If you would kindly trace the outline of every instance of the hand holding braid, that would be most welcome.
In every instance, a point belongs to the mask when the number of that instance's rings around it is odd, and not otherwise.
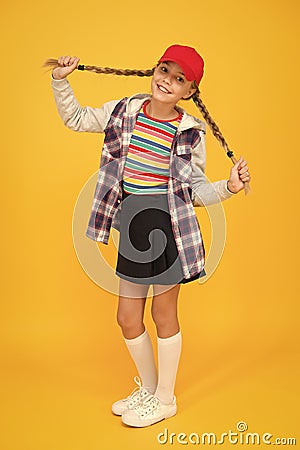
[[[61,79],[65,78],[77,68],[80,59],[76,57],[65,56],[61,56],[56,60],[47,60],[52,62],[51,63],[51,67],[54,67],[52,72],[53,78],[57,79]],[[44,64],[45,66],[47,62]]]
[[[47,59],[43,65],[43,67],[48,67],[53,69],[52,74],[55,79],[61,79],[65,78],[76,69],[90,71],[101,74],[110,74],[128,76],[148,77],[152,76],[155,68],[146,70],[126,69],[119,69],[103,67],[80,65],[78,63],[80,59],[76,57],[65,56],[61,56],[57,59]],[[215,122],[210,115],[200,96],[200,92],[196,84],[193,86],[197,89],[194,95],[191,97],[197,107],[210,128],[213,134],[219,142],[225,151],[227,155],[232,161],[234,165],[234,169],[239,169],[235,176],[238,177],[237,183],[242,183],[246,194],[250,193],[250,187],[249,185],[250,177],[246,163],[243,158],[238,161],[234,156],[220,130]],[[233,170],[230,177],[234,179]]]
[[[113,68],[92,66],[82,65],[77,65],[80,59],[75,57],[65,56],[61,56],[58,60],[54,59],[49,59],[44,62],[43,67],[49,67],[53,69],[52,73],[54,78],[59,79],[64,78],[71,73],[76,69],[94,72],[100,74],[112,74],[117,75],[130,76],[149,77],[153,75],[154,69],[145,70],[125,69],[117,69]]]

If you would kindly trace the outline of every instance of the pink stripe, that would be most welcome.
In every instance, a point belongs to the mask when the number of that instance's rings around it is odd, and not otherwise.
[[[129,145],[128,156],[130,153],[133,157],[134,160],[134,155],[142,156],[143,158],[147,160],[154,161],[164,164],[168,164],[171,157],[167,156],[157,155],[157,154],[148,150],[146,151],[143,149],[136,148]]]

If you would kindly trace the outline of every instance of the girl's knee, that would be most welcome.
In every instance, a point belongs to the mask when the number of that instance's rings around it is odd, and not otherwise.
[[[169,317],[165,318],[161,317],[156,317],[154,321],[157,333],[158,336],[163,338],[164,337],[168,337],[172,336],[177,333],[180,329],[178,318],[175,316],[173,317]]]
[[[172,326],[178,323],[177,313],[173,312],[169,312],[167,313],[158,309],[154,308],[152,308],[151,312],[153,320],[156,326],[156,328],[164,328]]]
[[[179,327],[177,311],[175,308],[163,308],[159,306],[157,305],[159,304],[153,304],[151,310],[151,314],[154,322],[157,329],[157,331],[161,332],[163,330],[171,329],[175,329]]]
[[[135,317],[133,317],[129,314],[127,314],[123,312],[118,312],[117,315],[117,321],[118,325],[122,328],[124,327],[128,328],[133,327],[137,325],[141,322],[141,320]]]
[[[123,334],[127,336],[130,335],[139,335],[142,329],[143,331],[144,328],[143,319],[143,315],[137,314],[136,315],[129,312],[123,311],[118,311],[117,316],[117,322],[120,327],[122,330]]]
[[[128,339],[132,339],[137,337],[141,335],[144,332],[145,328],[143,321],[141,321],[127,320],[127,318],[117,316],[117,321],[122,331],[123,336]]]

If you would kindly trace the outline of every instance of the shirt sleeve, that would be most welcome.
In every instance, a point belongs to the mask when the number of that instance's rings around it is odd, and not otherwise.
[[[67,127],[74,131],[83,132],[103,133],[113,110],[119,100],[115,100],[105,103],[99,108],[93,108],[88,106],[82,107],[75,97],[73,91],[67,78],[59,79],[54,79],[51,74],[51,84],[54,97],[58,112],[64,123]]]
[[[214,204],[232,197],[233,193],[228,190],[226,179],[213,182],[207,182],[207,178],[205,174],[206,162],[206,146],[205,131],[201,130],[199,132],[199,137],[192,149],[192,155],[191,159],[192,167],[192,201],[194,206],[204,206]]]

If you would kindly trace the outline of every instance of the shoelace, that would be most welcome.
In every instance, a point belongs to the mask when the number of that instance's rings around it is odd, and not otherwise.
[[[143,417],[147,415],[160,406],[160,402],[159,399],[152,394],[148,394],[150,395],[144,400],[143,404],[136,406],[136,410],[142,418]]]
[[[126,399],[129,403],[129,406],[134,406],[137,395],[142,396],[140,397],[145,397],[150,394],[148,392],[144,387],[143,389],[142,383],[139,377],[135,375],[134,380],[137,385],[137,386]]]

